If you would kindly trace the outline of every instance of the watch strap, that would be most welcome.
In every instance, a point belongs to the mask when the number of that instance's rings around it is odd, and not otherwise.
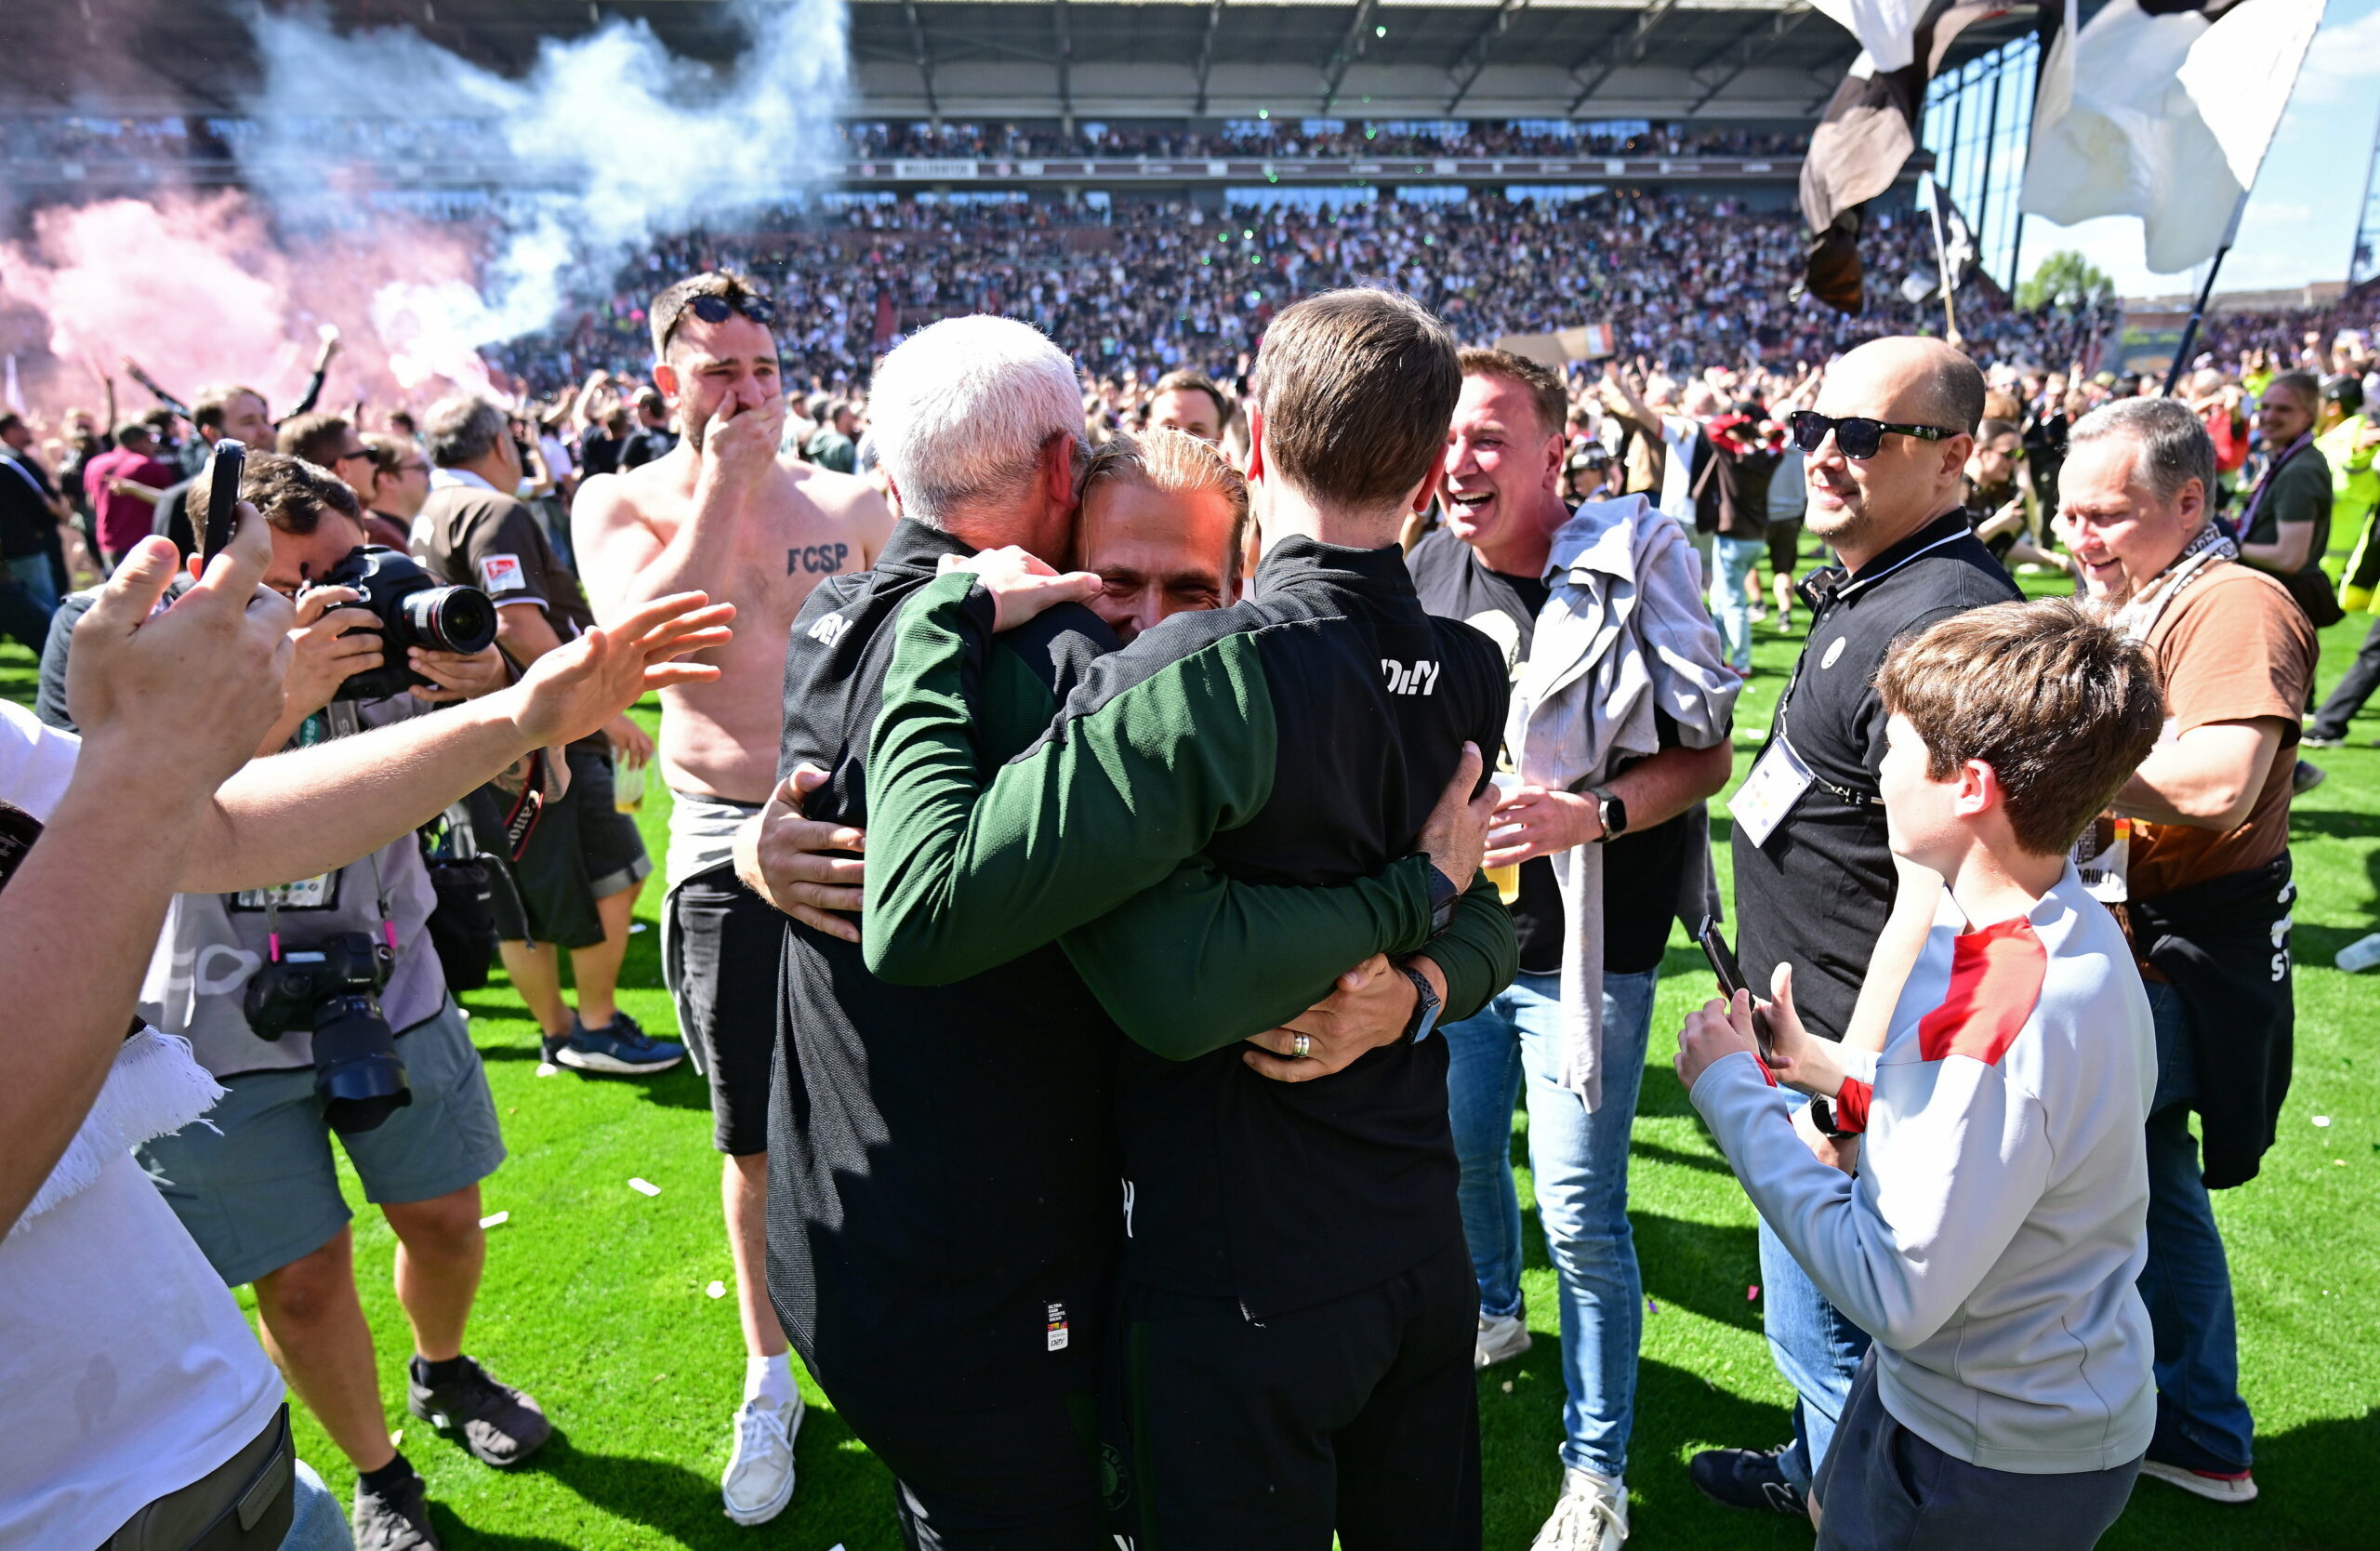
[[[1403,1035],[1403,1042],[1409,1045],[1428,1037],[1435,1028],[1442,1007],[1442,1002],[1426,976],[1410,965],[1398,965],[1399,970],[1413,985],[1417,992],[1417,1003]]]
[[[1455,906],[1462,891],[1434,864],[1425,860],[1427,895],[1430,910],[1430,936],[1434,939],[1445,933],[1450,925]]]

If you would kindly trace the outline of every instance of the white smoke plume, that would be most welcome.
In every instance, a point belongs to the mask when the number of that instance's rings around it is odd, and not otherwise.
[[[842,0],[742,0],[730,10],[751,42],[725,72],[671,55],[643,21],[615,20],[581,39],[546,41],[524,77],[509,81],[401,27],[337,34],[318,11],[253,11],[251,24],[266,72],[259,95],[247,106],[264,131],[238,148],[245,175],[288,223],[337,219],[336,170],[352,148],[324,145],[315,133],[328,102],[345,115],[424,126],[391,152],[474,164],[509,195],[491,205],[501,234],[475,286],[455,280],[389,283],[373,297],[370,317],[400,381],[456,374],[480,346],[519,337],[553,321],[575,283],[598,287],[625,253],[655,236],[794,192],[815,181],[836,151],[835,124],[848,87],[847,13]]]

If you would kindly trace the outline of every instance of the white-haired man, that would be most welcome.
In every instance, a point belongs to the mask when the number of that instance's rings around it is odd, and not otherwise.
[[[795,1483],[792,1442],[803,1408],[790,1372],[787,1341],[767,1301],[763,1268],[767,1101],[775,1031],[779,914],[733,877],[731,848],[735,829],[767,802],[774,786],[785,647],[797,612],[824,576],[866,569],[883,545],[892,514],[864,481],[776,454],[786,411],[768,301],[740,274],[708,272],[674,283],[648,309],[659,384],[686,436],[666,456],[620,473],[590,476],[573,508],[574,538],[597,618],[608,622],[655,598],[695,588],[735,603],[744,627],[716,660],[721,677],[665,693],[657,747],[672,796],[662,950],[681,1035],[709,1083],[716,1148],[724,1156],[723,1198],[747,1358],[746,1385],[722,1491],[726,1515],[740,1525],[766,1522],[788,1504]]]
[[[779,1067],[769,1111],[768,1282],[780,1319],[841,1418],[897,1475],[903,1534],[911,1547],[1083,1550],[1109,1544],[1094,1435],[1093,1372],[1129,1200],[1120,1194],[1112,1081],[1118,1032],[1179,1061],[1237,1043],[1321,1001],[1338,972],[1428,931],[1433,899],[1426,868],[1403,863],[1338,889],[1245,886],[1194,862],[1084,930],[983,973],[933,987],[892,985],[869,974],[854,934],[826,932],[802,914],[786,926]],[[828,775],[805,802],[811,819],[858,829],[866,824],[867,762],[904,605],[953,561],[1000,545],[1064,556],[1072,538],[1082,422],[1074,365],[1026,325],[972,316],[932,325],[893,351],[875,378],[871,419],[904,512],[872,571],[820,583],[796,622],[787,664],[781,772],[813,763]],[[998,638],[972,694],[978,731],[998,759],[1022,751],[1115,636],[1090,610],[1064,604]],[[1468,878],[1484,829],[1466,811],[1467,778],[1416,843],[1443,868]],[[1403,1006],[1381,1024],[1380,1044],[1401,1033]]]

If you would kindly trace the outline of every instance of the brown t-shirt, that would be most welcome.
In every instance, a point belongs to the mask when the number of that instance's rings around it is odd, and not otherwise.
[[[2146,638],[2165,679],[2166,708],[2175,736],[2209,723],[2278,717],[2285,725],[2282,739],[2246,822],[2228,831],[2135,821],[2131,843],[2128,893],[2135,899],[2153,899],[2184,886],[2267,865],[2286,850],[2295,749],[2318,653],[2316,636],[2304,614],[2278,580],[2242,564],[2217,561],[2176,598]]]
[[[415,558],[443,582],[478,587],[498,605],[534,602],[544,611],[558,638],[567,642],[593,626],[593,617],[575,576],[559,561],[534,511],[523,503],[492,490],[460,484],[434,487],[414,524],[411,546]]]

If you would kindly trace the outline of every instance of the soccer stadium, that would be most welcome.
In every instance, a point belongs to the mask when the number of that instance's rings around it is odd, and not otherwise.
[[[2380,139],[2368,142],[2374,0],[12,0],[0,128],[0,1047],[15,1046],[0,1210],[0,1546],[403,1551],[681,1547],[1497,1551],[1974,1544],[2328,1550],[2380,1544]],[[2339,251],[2225,271],[2275,226],[2277,166],[2320,164]],[[2114,219],[2150,264],[2121,272],[2080,221]]]

